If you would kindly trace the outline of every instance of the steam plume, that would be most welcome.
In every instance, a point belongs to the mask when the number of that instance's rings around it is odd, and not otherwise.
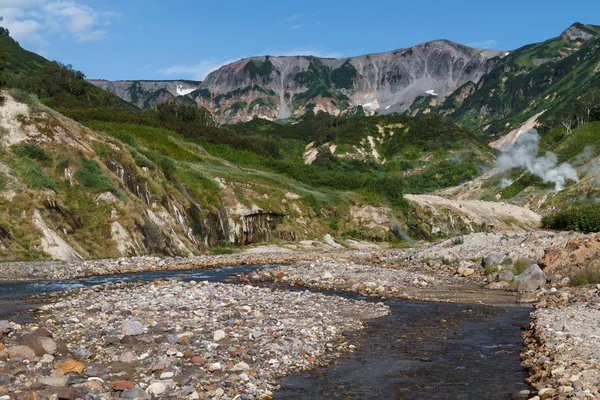
[[[498,157],[497,162],[498,167],[504,169],[508,169],[516,167],[526,169],[532,174],[539,177],[546,183],[554,183],[556,191],[563,190],[567,180],[578,181],[577,173],[573,167],[567,163],[558,164],[558,158],[553,152],[546,152],[543,156],[538,156],[539,148],[540,136],[536,130],[531,130],[521,134],[509,149]]]

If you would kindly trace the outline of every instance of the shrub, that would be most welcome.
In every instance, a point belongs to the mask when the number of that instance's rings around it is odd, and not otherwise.
[[[520,275],[522,273],[534,263],[529,259],[527,258],[519,258],[514,264],[512,268],[512,272],[516,275]]]
[[[117,194],[117,189],[110,178],[100,167],[96,161],[88,160],[83,163],[81,168],[76,171],[75,177],[81,184],[97,193],[102,192],[110,191]]]
[[[460,236],[452,238],[452,243],[454,246],[464,244],[464,238],[465,237]]]
[[[27,157],[33,160],[38,161],[43,164],[50,164],[52,160],[52,156],[36,144],[22,143],[12,146],[13,152],[20,157]]]
[[[15,161],[14,168],[17,171],[27,187],[31,189],[50,189],[56,191],[57,189],[55,182],[31,159],[26,156]]]
[[[570,277],[570,282],[571,286],[579,286],[591,284],[596,284],[600,283],[600,269],[596,268],[590,266],[586,269],[573,273]]]
[[[0,173],[0,191],[2,191],[6,189],[8,185],[8,177],[5,173],[1,172]]]
[[[542,220],[542,227],[558,230],[570,230],[585,233],[600,231],[600,204],[595,203],[586,205],[571,207],[565,210],[546,216]]]

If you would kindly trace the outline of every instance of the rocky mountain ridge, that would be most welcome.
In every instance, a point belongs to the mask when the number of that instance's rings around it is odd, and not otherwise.
[[[512,51],[497,51],[476,49],[445,40],[439,40],[389,52],[341,59],[321,58],[310,56],[264,56],[247,58],[224,66],[209,74],[203,82],[185,88],[198,88],[182,97],[187,101],[208,109],[219,123],[234,123],[258,117],[272,120],[301,117],[308,112],[324,112],[334,115],[366,115],[405,112],[415,115],[438,112],[493,140],[518,127],[533,116],[551,107],[560,107],[572,98],[579,96],[597,75],[599,61],[596,54],[600,32],[600,27],[575,23],[556,37],[541,43],[530,44]],[[150,107],[165,100],[178,92],[164,89],[173,84],[157,82],[155,91],[149,90],[134,103],[141,107]],[[135,82],[106,83],[90,81],[126,99],[127,93],[137,91]],[[591,61],[579,67],[576,81],[567,77],[580,59]]]

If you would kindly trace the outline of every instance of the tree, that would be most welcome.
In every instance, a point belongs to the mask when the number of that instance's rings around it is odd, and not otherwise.
[[[37,91],[40,97],[52,97],[58,94],[69,94],[77,97],[85,94],[86,85],[85,76],[81,71],[77,71],[73,69],[72,65],[65,65],[55,61],[47,63],[41,71],[39,77],[39,87]]]
[[[169,123],[195,123],[206,126],[213,126],[214,124],[211,113],[205,107],[198,108],[191,104],[179,99],[174,99],[160,104],[156,107],[156,111],[160,120]]]
[[[581,108],[587,117],[587,121],[591,121],[591,116],[594,111],[600,108],[600,88],[593,88],[584,95],[579,99],[579,104]]]

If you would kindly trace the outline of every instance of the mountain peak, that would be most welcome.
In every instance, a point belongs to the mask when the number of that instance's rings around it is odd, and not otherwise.
[[[560,37],[565,38],[572,41],[577,40],[581,40],[583,41],[600,36],[600,26],[581,24],[583,23],[576,22],[564,31],[561,33]]]

